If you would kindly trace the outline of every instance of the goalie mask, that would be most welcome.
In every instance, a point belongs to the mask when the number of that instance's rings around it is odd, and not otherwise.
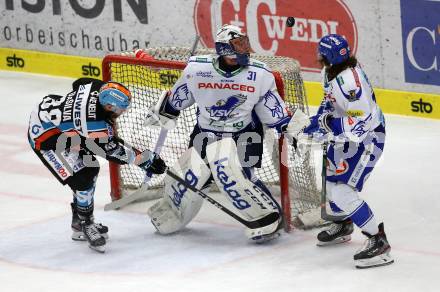
[[[345,38],[339,35],[335,34],[331,34],[323,37],[319,42],[318,51],[319,55],[327,61],[331,65],[335,65],[340,64],[344,62],[349,59],[350,53],[350,49],[348,43]]]
[[[121,84],[117,82],[110,81],[101,87],[99,93],[99,100],[100,104],[108,110],[112,112],[112,116],[114,119],[130,108],[131,104],[131,98],[132,100],[131,94],[128,88]]]
[[[226,24],[221,27],[217,32],[216,36],[215,47],[216,51],[219,56],[225,56],[236,59],[238,64],[242,66],[247,66],[249,62],[250,51],[250,47],[249,40],[246,34],[242,32],[240,28],[236,26]]]

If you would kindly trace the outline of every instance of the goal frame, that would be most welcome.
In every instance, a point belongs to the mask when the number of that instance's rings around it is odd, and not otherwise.
[[[280,197],[284,223],[285,221],[284,228],[286,232],[290,232],[292,230],[290,197],[289,194],[289,169],[286,165],[288,160],[287,141],[282,133],[278,141],[279,160]],[[102,71],[103,81],[107,82],[112,80],[111,71],[111,63],[118,63],[132,65],[137,65],[169,69],[183,70],[188,65],[184,62],[163,60],[134,58],[130,56],[116,55],[112,54],[104,57],[102,61]],[[122,196],[120,169],[120,165],[109,161],[110,184],[111,188],[110,195],[112,201],[120,199]],[[280,73],[276,71],[272,71],[276,84],[278,92],[282,99],[285,100],[284,83]],[[114,132],[117,136],[116,128],[114,127]]]

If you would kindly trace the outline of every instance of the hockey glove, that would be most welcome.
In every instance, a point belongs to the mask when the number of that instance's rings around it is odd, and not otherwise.
[[[140,167],[145,171],[148,173],[149,172],[153,174],[162,174],[166,171],[167,167],[166,163],[162,160],[158,154],[151,152],[148,149],[141,154],[143,157],[144,161],[137,165]]]
[[[329,113],[323,113],[323,114],[319,116],[318,121],[319,127],[322,132],[322,130],[326,133],[331,133],[333,132],[330,125],[333,118],[333,116]]]

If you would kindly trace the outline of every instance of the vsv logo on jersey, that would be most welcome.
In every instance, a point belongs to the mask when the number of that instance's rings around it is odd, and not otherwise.
[[[246,96],[242,95],[243,94],[239,94],[237,95],[231,96],[226,99],[226,102],[225,100],[221,100],[216,103],[217,104],[210,107],[206,107],[206,111],[208,111],[209,112],[211,117],[219,118],[221,120],[226,120],[238,114],[239,113],[233,114],[232,113],[233,111],[242,104],[246,101]]]
[[[402,20],[402,39],[404,55],[404,60],[405,82],[425,84],[440,85],[440,20],[438,16],[440,15],[440,1],[435,1],[406,0],[400,1]]]
[[[365,120],[361,120],[359,121],[352,127],[351,132],[358,137],[362,137],[368,130],[368,129],[369,128],[365,129],[367,127],[369,120],[370,122],[372,118],[371,113]],[[353,121],[351,117],[349,117],[349,123],[350,125],[350,120]]]
[[[348,7],[341,0],[309,0],[306,5],[301,1],[269,0],[237,0],[233,1],[219,0],[197,0],[195,6],[195,20],[196,30],[201,37],[202,44],[206,47],[213,48],[216,30],[224,24],[232,24],[238,26],[247,31],[251,47],[257,54],[275,55],[292,57],[299,61],[303,70],[319,72],[320,68],[316,60],[316,49],[318,41],[321,37],[330,33],[338,33],[346,37],[354,54],[356,53],[358,44],[356,23]],[[286,26],[287,15],[295,17],[296,21],[295,25],[290,28]]]

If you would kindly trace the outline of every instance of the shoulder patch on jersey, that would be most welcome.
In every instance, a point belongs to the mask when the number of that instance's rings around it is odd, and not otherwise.
[[[351,102],[357,101],[361,97],[362,93],[362,86],[359,79],[359,76],[354,68],[348,68],[340,73],[335,79],[338,86],[341,92],[346,99]]]

